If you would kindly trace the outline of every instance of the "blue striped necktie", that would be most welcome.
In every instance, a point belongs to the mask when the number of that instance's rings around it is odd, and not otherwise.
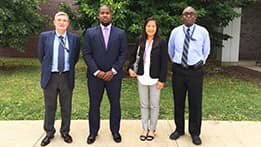
[[[182,59],[181,63],[183,67],[187,67],[188,66],[187,61],[188,57],[188,53],[190,38],[189,33],[190,29],[188,28],[186,33],[185,36],[183,48]]]
[[[64,57],[65,59],[64,55],[65,57],[64,52],[64,48],[65,44],[63,39],[64,37],[63,36],[59,36],[60,42],[59,40],[60,44],[59,42],[58,53],[58,70],[59,72],[63,72],[64,70],[64,62],[65,64]]]

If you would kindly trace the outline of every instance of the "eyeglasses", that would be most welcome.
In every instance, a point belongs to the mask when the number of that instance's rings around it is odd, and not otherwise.
[[[197,15],[193,12],[185,12],[181,15],[183,16],[187,16],[186,17],[190,16],[194,16]]]

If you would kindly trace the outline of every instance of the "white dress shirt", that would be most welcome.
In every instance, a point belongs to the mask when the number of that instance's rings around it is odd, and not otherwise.
[[[142,75],[137,75],[137,78],[139,82],[143,85],[153,85],[157,83],[158,82],[158,78],[154,79],[156,78],[151,78],[150,75],[150,62],[151,58],[150,58],[152,47],[153,41],[152,39],[151,43],[148,43],[148,41],[146,41],[146,45],[144,53],[145,54],[147,55],[144,58],[144,74]]]

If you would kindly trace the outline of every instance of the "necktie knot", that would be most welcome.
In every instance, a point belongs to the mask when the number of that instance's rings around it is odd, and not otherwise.
[[[61,43],[65,44],[64,43],[64,39],[63,41],[64,37],[62,36],[57,37],[60,39]]]
[[[187,31],[187,35],[190,35],[190,28],[188,28]]]
[[[108,33],[108,27],[104,27],[103,31],[104,29],[104,33]]]
[[[63,36],[59,36],[59,39],[62,40],[63,40],[64,37]]]

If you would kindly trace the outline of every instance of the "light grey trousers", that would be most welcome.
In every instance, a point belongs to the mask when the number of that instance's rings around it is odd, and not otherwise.
[[[156,130],[157,120],[158,122],[159,111],[160,105],[159,107],[160,95],[160,90],[156,88],[156,84],[152,85],[142,85],[138,80],[138,88],[140,100],[141,110],[141,115],[142,125],[144,130],[150,130],[154,131]]]

